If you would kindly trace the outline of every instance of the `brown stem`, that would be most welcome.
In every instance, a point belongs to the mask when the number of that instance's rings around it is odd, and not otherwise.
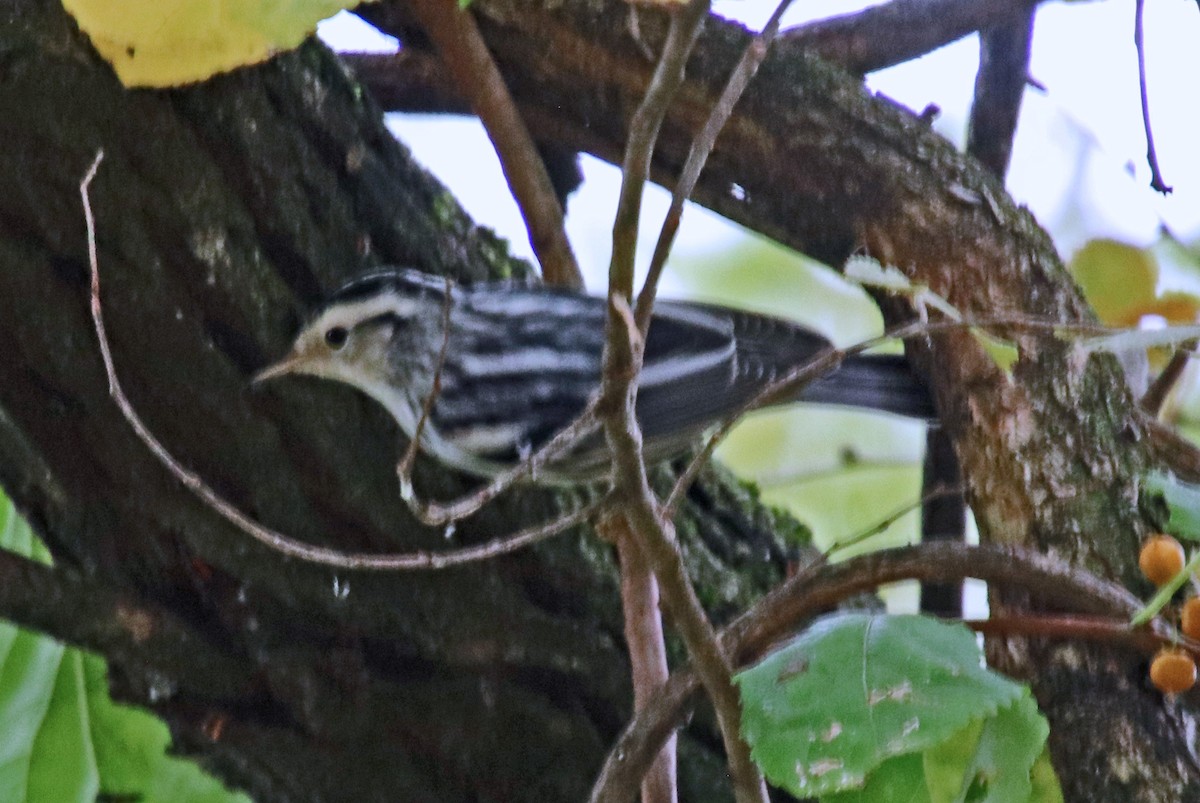
[[[1182,344],[1172,355],[1168,363],[1160,374],[1156,378],[1141,399],[1141,405],[1146,412],[1152,415],[1157,416],[1171,391],[1182,376],[1186,368],[1193,356],[1198,344],[1197,340],[1189,340]]]
[[[634,261],[642,195],[648,176],[659,128],[672,99],[683,80],[685,63],[709,9],[709,0],[694,0],[674,13],[659,62],[631,122],[623,166],[623,179],[613,232],[613,248],[609,274],[609,307],[603,363],[602,418],[613,462],[614,494],[639,549],[658,581],[666,603],[713,702],[727,755],[736,799],[741,803],[767,800],[765,784],[740,733],[740,701],[731,677],[731,668],[691,584],[669,521],[664,519],[649,483],[642,453],[641,432],[635,415],[636,379],[641,364],[641,338],[629,306],[633,285]]]
[[[598,523],[597,530],[600,535],[614,544],[619,555],[621,592],[626,642],[629,652],[634,693],[634,715],[645,709],[657,695],[669,677],[669,673],[657,582],[624,518],[610,515]],[[667,739],[642,781],[642,803],[673,803],[677,798],[676,740],[673,735]]]
[[[1135,15],[1134,42],[1138,60],[1138,74],[1142,117],[1147,146],[1147,161],[1151,171],[1151,188],[1164,195],[1170,194],[1174,189],[1166,183],[1160,172],[1150,116],[1145,65],[1144,30],[1144,0],[1136,0]]]
[[[532,246],[548,282],[577,288],[583,285],[582,277],[565,233],[562,210],[541,158],[470,12],[459,7],[455,0],[412,0],[411,7],[440,52],[444,64],[462,95],[468,99],[492,140],[508,183],[524,217]]]

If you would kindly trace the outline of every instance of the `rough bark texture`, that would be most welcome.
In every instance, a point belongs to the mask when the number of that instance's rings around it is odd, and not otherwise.
[[[434,575],[343,576],[275,558],[226,526],[172,481],[135,440],[110,402],[87,316],[83,233],[76,184],[98,145],[110,154],[93,191],[112,340],[119,369],[135,404],[171,449],[235,502],[268,524],[318,542],[384,550],[438,546],[442,535],[415,527],[394,493],[396,433],[383,412],[351,391],[307,382],[252,393],[245,377],[282,350],[307,308],[326,289],[369,264],[397,261],[464,276],[520,270],[394,142],[334,59],[317,46],[197,87],[169,92],[123,92],[52,0],[16,0],[0,26],[0,343],[0,481],[52,546],[59,563],[52,577],[11,561],[4,575],[54,599],[80,588],[116,626],[71,629],[68,619],[14,605],[4,613],[116,656],[118,690],[165,715],[182,745],[263,800],[581,799],[610,739],[628,713],[628,686],[608,550],[578,535],[498,563]],[[787,244],[833,261],[859,245],[934,288],[970,316],[1021,312],[1073,321],[1089,315],[1044,234],[983,170],[967,161],[910,114],[812,59],[769,58],[721,138],[697,196],[705,204]],[[1022,357],[1010,383],[965,335],[946,335],[912,349],[928,365],[985,539],[1041,546],[1136,588],[1137,475],[1155,459],[1114,362],[1047,339],[1021,336]],[[1013,642],[991,650],[1000,665],[1030,679],[1052,726],[1051,749],[1069,800],[1200,800],[1200,776],[1186,735],[1195,727],[1187,710],[1146,689],[1137,658],[1090,649]],[[570,0],[552,5],[478,0],[471,7],[539,137],[615,159],[662,37],[662,17],[641,9],[634,39],[626,5]],[[655,171],[669,177],[748,35],[736,26],[712,21],[700,43],[686,88],[665,122]],[[729,562],[761,570],[762,543],[729,542],[712,554],[691,539],[707,602],[722,610],[744,601],[757,584],[728,570]],[[715,484],[680,533],[713,536],[763,528],[761,514],[739,514]],[[463,540],[479,539],[550,511],[558,500],[522,493],[459,533]],[[709,800],[719,770],[709,742],[691,741],[685,748],[685,798]],[[152,635],[177,645],[203,644],[214,680],[142,634],[148,620]],[[446,496],[461,487],[454,478],[422,465],[418,488]],[[402,34],[412,29],[401,5],[373,12]],[[204,724],[216,715],[228,721],[216,742]]]
[[[768,58],[719,140],[696,196],[706,205],[758,231],[836,264],[857,247],[928,285],[969,316],[1027,315],[1065,321],[1090,320],[1090,314],[1045,234],[984,169],[961,155],[910,112],[882,98],[868,96],[854,81],[801,54],[782,58]],[[1195,470],[1194,457],[1147,424],[1135,409],[1116,362],[1106,355],[1087,356],[1068,344],[1041,336],[1013,334],[1022,352],[1010,382],[965,333],[910,344],[910,352],[930,373],[946,429],[954,441],[968,484],[968,495],[984,540],[1042,547],[1144,592],[1136,567],[1137,546],[1147,526],[1137,507],[1137,479],[1150,463],[1167,458],[1175,468]],[[1200,772],[1187,734],[1194,725],[1190,712],[1145,689],[1143,661],[1083,648],[1013,642],[989,645],[996,665],[1030,682],[1052,725],[1051,749],[1069,800],[1177,800],[1200,796]],[[624,125],[650,70],[641,49],[655,50],[663,34],[656,18],[640,13],[640,42],[631,38],[626,19],[607,8],[569,1],[548,14],[529,4],[483,0],[474,7],[532,125],[548,136],[611,160],[618,151]],[[736,25],[713,22],[702,37],[689,70],[691,80],[665,120],[654,167],[668,178],[683,163],[687,147],[749,34]],[[379,12],[385,23],[403,34],[408,23],[398,3]],[[1021,603],[998,596],[996,606]]]
[[[450,195],[413,162],[382,125],[377,109],[319,44],[196,87],[167,91],[124,91],[54,0],[18,0],[0,13],[0,343],[0,482],[55,552],[54,571],[7,556],[0,559],[3,614],[109,655],[116,692],[165,716],[179,745],[259,800],[578,800],[584,797],[607,746],[630,714],[630,694],[611,554],[588,534],[577,533],[509,559],[447,572],[392,575],[340,573],[281,559],[232,529],[175,482],[136,439],[110,399],[87,309],[87,263],[78,182],[99,146],[108,154],[93,188],[106,312],[119,373],[137,409],[170,450],[248,514],[299,537],[356,550],[396,551],[444,546],[443,534],[416,526],[398,498],[393,467],[401,443],[388,415],[363,397],[333,384],[298,381],[254,391],[247,377],[283,351],[310,306],[340,281],[375,264],[396,263],[473,277],[528,270],[507,257],[503,243],[471,225]],[[692,501],[690,548],[714,610],[731,613],[780,576],[774,520],[716,481]],[[482,540],[551,515],[565,500],[520,492],[459,529],[459,542]],[[704,728],[686,746],[685,793],[721,785],[720,760]],[[422,463],[417,477],[421,492],[449,497],[465,482]]]

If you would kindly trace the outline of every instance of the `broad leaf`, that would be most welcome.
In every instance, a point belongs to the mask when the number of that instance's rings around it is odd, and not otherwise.
[[[1021,686],[984,669],[974,635],[963,626],[942,624],[926,617],[843,614],[823,618],[795,639],[737,677],[743,700],[743,732],[765,774],[774,783],[803,798],[862,786],[868,774],[892,756],[921,752],[942,743],[977,719],[993,716],[999,709],[1012,705],[1025,693]]]
[[[245,796],[230,792],[194,764],[165,754],[171,740],[166,726],[147,712],[115,704],[108,695],[105,664],[101,658],[0,621],[0,801],[28,801],[62,803],[91,803],[99,799],[137,800],[141,803],[249,803]],[[48,553],[6,498],[0,495],[0,548],[48,562]]]

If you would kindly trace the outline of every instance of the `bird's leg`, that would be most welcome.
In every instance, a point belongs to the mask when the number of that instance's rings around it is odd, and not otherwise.
[[[451,503],[439,503],[419,499],[414,492],[411,480],[411,469],[415,457],[417,440],[414,438],[397,468],[400,479],[401,497],[419,519],[428,526],[445,526],[452,529],[454,523],[471,515],[519,481],[535,475],[543,467],[597,429],[599,425],[595,413],[598,401],[593,397],[579,417],[539,449],[522,458],[517,464],[498,475],[485,485]],[[431,402],[427,400],[426,411],[431,407]]]

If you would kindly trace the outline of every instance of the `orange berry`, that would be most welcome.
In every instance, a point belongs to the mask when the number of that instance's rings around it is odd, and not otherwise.
[[[1144,575],[1157,586],[1163,585],[1182,570],[1185,562],[1184,550],[1178,541],[1170,535],[1158,534],[1146,540],[1139,556],[1139,567]]]
[[[1163,648],[1155,656],[1150,667],[1150,678],[1155,687],[1166,694],[1180,693],[1188,690],[1195,684],[1197,676],[1196,664],[1188,653],[1172,648]]]
[[[1186,637],[1196,640],[1200,640],[1200,597],[1191,597],[1184,604],[1181,615],[1181,630]]]

